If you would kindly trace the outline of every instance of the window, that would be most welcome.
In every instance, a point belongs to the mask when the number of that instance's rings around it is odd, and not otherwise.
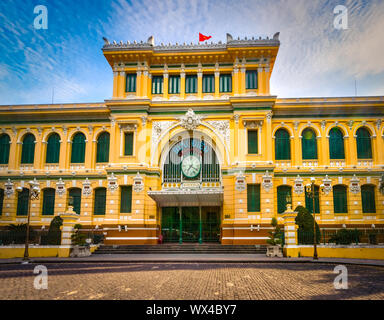
[[[168,88],[168,92],[171,94],[176,94],[180,93],[180,76],[170,76],[169,79]]]
[[[205,93],[211,93],[215,92],[215,79],[214,75],[203,75],[202,84],[202,92]]]
[[[185,92],[189,94],[192,93],[197,93],[197,76],[195,75],[188,75],[186,76],[185,87]]]
[[[152,94],[163,94],[163,76],[153,76],[152,79]]]
[[[283,213],[286,211],[287,207],[287,196],[289,195],[291,198],[292,200],[291,191],[291,187],[289,186],[281,186],[277,187],[277,199],[278,213]]]
[[[260,184],[248,184],[247,187],[247,207],[248,212],[260,212]]]
[[[220,83],[219,88],[220,92],[232,92],[232,78],[231,74],[221,74],[220,77]]]
[[[371,136],[369,132],[366,128],[363,127],[358,129],[356,133],[357,151],[357,155],[358,159],[372,159],[372,157]]]
[[[0,217],[2,214],[2,212],[4,200],[4,189],[0,189]]]
[[[375,187],[372,185],[363,185],[361,188],[362,205],[363,213],[376,213],[375,200]]]
[[[24,164],[33,164],[34,160],[35,142],[35,138],[33,134],[26,134],[24,137],[22,147],[21,163]]]
[[[96,188],[94,194],[94,215],[105,215],[106,209],[106,188]]]
[[[339,128],[335,127],[330,130],[329,137],[329,143],[330,159],[345,159],[344,146],[344,141],[343,134]]]
[[[81,196],[82,190],[79,188],[73,188],[69,189],[69,197],[72,197],[73,203],[72,201],[73,209],[77,214],[80,214],[81,210]]]
[[[136,92],[136,74],[127,74],[126,77],[126,92]]]
[[[124,135],[124,155],[127,156],[132,156],[133,154],[133,141],[134,133],[132,132],[125,132]]]
[[[132,199],[132,186],[122,186],[121,189],[120,213],[130,213],[132,204],[131,205]]]
[[[248,154],[257,154],[258,152],[258,134],[257,130],[248,130]]]
[[[275,134],[275,159],[278,160],[289,160],[291,159],[290,146],[290,137],[288,132],[284,129],[278,129]]]
[[[55,195],[55,189],[51,188],[48,188],[43,190],[43,202],[42,215],[54,215]]]
[[[310,194],[312,193],[308,193],[305,189],[305,206],[312,215],[313,213],[313,198],[310,197]],[[319,194],[319,186],[316,186],[315,184],[315,213],[320,213]]]
[[[59,163],[60,149],[60,136],[56,133],[52,133],[49,137],[47,141],[46,160],[46,163]]]
[[[97,140],[97,151],[96,162],[100,163],[105,162],[109,162],[109,152],[110,138],[110,134],[107,132],[102,132],[99,136]]]
[[[306,160],[311,159],[317,159],[317,142],[315,133],[312,129],[308,128],[303,131],[302,136],[302,158]]]
[[[333,193],[334,209],[334,213],[348,213],[347,198],[347,187],[342,185],[335,185],[337,186],[333,186]]]
[[[257,89],[258,87],[257,75],[257,71],[255,70],[247,70],[246,73],[246,89]]]
[[[72,142],[71,163],[84,163],[85,159],[85,135],[80,132],[75,134],[72,140]]]
[[[28,215],[29,197],[29,189],[25,188],[23,188],[23,189],[19,194],[18,192],[17,209],[17,216],[21,216]]]
[[[0,164],[8,164],[9,159],[10,141],[10,137],[6,134],[1,134],[0,137]]]

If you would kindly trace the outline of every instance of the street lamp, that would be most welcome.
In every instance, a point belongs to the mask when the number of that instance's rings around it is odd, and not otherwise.
[[[28,263],[29,259],[29,241],[30,221],[30,213],[31,201],[39,199],[40,189],[38,185],[38,183],[35,177],[35,179],[28,182],[29,186],[28,193],[28,203],[27,222],[26,237],[25,244],[25,248],[24,252],[23,263]],[[16,189],[19,194],[23,191],[23,188],[19,185]]]
[[[317,247],[317,239],[316,220],[315,215],[316,211],[315,206],[315,200],[316,196],[315,191],[315,180],[313,179],[311,179],[311,183],[306,185],[306,191],[310,199],[312,199],[313,209],[313,217],[314,225],[313,223],[314,231],[314,253],[313,258],[314,260],[318,260]],[[325,184],[321,184],[319,190],[319,194],[321,190],[322,193],[323,191],[325,186],[323,185]]]

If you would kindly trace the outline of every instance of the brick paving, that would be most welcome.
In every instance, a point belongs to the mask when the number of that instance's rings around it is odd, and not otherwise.
[[[32,271],[37,264],[20,265],[6,264],[0,265],[0,299],[51,299],[56,300],[79,299],[117,299],[140,300],[162,299],[169,300],[188,299],[192,300],[285,299],[384,299],[384,268],[369,266],[348,265],[348,281],[349,288],[345,290],[334,290],[333,282],[336,276],[333,272],[335,265],[327,264],[318,264],[251,263],[92,263],[47,263],[48,273],[48,290],[35,290],[33,284],[35,275]]]

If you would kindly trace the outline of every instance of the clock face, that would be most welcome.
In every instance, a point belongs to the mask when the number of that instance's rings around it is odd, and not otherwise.
[[[199,158],[195,156],[191,155],[186,157],[185,157],[182,162],[182,166],[181,167],[184,175],[189,178],[193,178],[197,176],[200,173],[201,165]]]

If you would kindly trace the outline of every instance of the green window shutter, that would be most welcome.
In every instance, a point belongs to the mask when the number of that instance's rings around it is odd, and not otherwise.
[[[340,129],[339,129],[335,127],[330,130],[329,137],[329,143],[330,159],[345,159],[344,144],[344,139],[343,134]]]
[[[120,212],[123,213],[129,213],[131,212],[132,202],[132,186],[122,186],[121,189],[121,193]]]
[[[7,134],[4,134],[0,135],[0,164],[8,164],[9,160],[10,142],[10,138]]]
[[[72,140],[71,162],[72,163],[84,163],[85,159],[85,136],[84,134],[80,132],[75,134]]]
[[[305,189],[305,205],[308,210],[312,215],[313,213],[313,200],[310,196],[310,192],[309,194]],[[319,186],[316,186],[315,184],[315,213],[320,213],[319,194]]]
[[[277,202],[278,214],[283,213],[286,211],[287,207],[287,198],[286,200],[288,193],[291,197],[292,200],[291,189],[291,187],[287,186],[280,186],[278,187],[277,188]]]
[[[185,92],[189,94],[192,93],[197,93],[197,76],[193,75],[187,75],[186,78],[186,85]]]
[[[163,92],[163,76],[153,76],[152,79],[152,94],[162,94]]]
[[[308,128],[303,131],[302,136],[302,157],[304,160],[308,160],[317,159],[317,140],[315,132],[311,129]]]
[[[255,70],[247,70],[246,73],[246,89],[257,89],[258,87],[257,71]]]
[[[94,215],[105,215],[106,209],[106,188],[96,188],[94,194]]]
[[[24,137],[22,147],[21,163],[24,164],[33,164],[34,160],[35,142],[35,138],[33,134],[28,134]]]
[[[109,162],[109,153],[110,139],[110,135],[108,132],[104,132],[100,134],[97,140],[97,155],[96,162],[100,163],[105,162]]]
[[[2,215],[4,200],[4,189],[0,189],[0,216]]]
[[[247,207],[248,212],[260,212],[260,185],[258,184],[248,184],[247,187]]]
[[[202,89],[203,93],[213,93],[215,90],[215,79],[214,75],[203,75],[203,87]]]
[[[25,188],[23,188],[22,192],[18,193],[17,210],[17,216],[24,216],[28,215],[29,197],[29,189]]]
[[[356,131],[357,155],[358,159],[372,159],[372,151],[371,140],[371,136],[369,132],[366,128],[361,128]]]
[[[230,74],[221,74],[220,76],[219,91],[222,92],[231,92],[232,90],[232,78]]]
[[[332,188],[333,190],[334,211],[334,213],[348,213],[347,196],[347,187],[342,185],[337,185]]]
[[[169,77],[168,92],[171,94],[176,94],[180,93],[180,76],[171,76]]]
[[[51,188],[48,188],[43,190],[43,202],[42,215],[54,215],[55,195],[55,189]]]
[[[126,77],[126,92],[136,92],[136,81],[137,75],[135,74],[127,74]]]
[[[376,213],[375,198],[375,187],[371,185],[363,185],[361,188],[362,205],[363,213]]]
[[[290,160],[291,158],[290,143],[290,138],[289,133],[285,130],[284,129],[280,129],[276,131],[275,136],[275,159],[278,160]]]
[[[81,193],[82,193],[80,188],[73,188],[69,189],[69,197],[72,197],[73,201],[73,210],[78,214],[80,214],[81,210]]]
[[[134,133],[132,132],[125,132],[124,135],[125,139],[124,146],[124,155],[128,156],[132,156],[133,154],[133,141]]]
[[[55,133],[50,135],[47,141],[46,161],[46,163],[59,163],[60,149],[60,136]]]
[[[258,152],[258,131],[256,130],[248,130],[248,154],[257,154]]]

